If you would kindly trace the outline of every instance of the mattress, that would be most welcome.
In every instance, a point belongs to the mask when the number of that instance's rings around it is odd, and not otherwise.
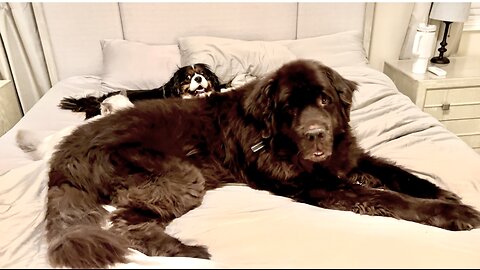
[[[273,195],[265,191],[255,190],[243,185],[232,184],[208,192],[199,207],[172,221],[165,230],[187,244],[199,244],[207,246],[212,256],[211,260],[176,257],[150,257],[136,251],[130,256],[131,262],[127,264],[116,264],[115,268],[373,268],[480,268],[480,229],[456,232],[387,217],[365,216],[349,212],[325,209],[291,201],[290,199]],[[480,209],[480,156],[431,116],[423,112],[395,88],[390,79],[383,74],[366,66],[342,66],[335,69],[342,75],[359,83],[359,89],[355,94],[351,117],[351,124],[360,144],[373,155],[390,159],[405,167],[411,172],[460,195],[464,202]],[[28,113],[8,132],[0,140],[0,268],[49,268],[44,237],[44,219],[47,187],[48,160],[33,161],[15,145],[15,136],[19,129],[34,130],[44,137],[70,125],[82,124],[84,114],[59,109],[57,105],[63,97],[102,93],[106,91],[101,85],[101,79],[96,76],[74,76],[63,80],[54,85]]]

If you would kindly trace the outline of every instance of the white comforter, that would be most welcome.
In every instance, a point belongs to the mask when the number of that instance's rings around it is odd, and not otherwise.
[[[382,217],[361,216],[353,213],[319,208],[299,203],[240,185],[232,185],[208,192],[202,205],[172,222],[167,228],[167,232],[186,242],[207,245],[212,255],[212,260],[185,258],[149,257],[137,252],[132,255],[132,263],[116,266],[124,268],[213,268],[217,267],[294,268],[310,267],[315,268],[407,268],[480,268],[480,229],[460,232],[453,232],[405,221]],[[360,83],[359,91],[355,94],[351,122],[362,146],[375,155],[389,158],[406,167],[413,172],[461,195],[465,202],[480,209],[480,156],[442,126],[438,121],[421,111],[406,97],[398,92],[391,81],[382,73],[363,66],[337,68],[343,76]],[[79,96],[100,91],[99,77],[74,77],[56,84],[27,114],[17,125],[0,139],[0,267],[49,267],[46,257],[46,244],[43,237],[45,202],[48,165],[44,160],[32,161],[14,144],[16,131],[20,128],[34,129],[47,135],[69,125],[82,123],[83,115],[61,110],[56,107],[62,97],[73,95]]]

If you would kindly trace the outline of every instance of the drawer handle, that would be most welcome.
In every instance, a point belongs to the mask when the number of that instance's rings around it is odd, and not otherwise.
[[[445,111],[449,110],[450,108],[450,104],[448,103],[446,104],[442,104],[442,110]]]

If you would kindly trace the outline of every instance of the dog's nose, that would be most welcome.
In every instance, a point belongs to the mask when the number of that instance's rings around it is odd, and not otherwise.
[[[199,76],[195,77],[194,80],[198,83],[200,83],[202,80],[203,79]]]
[[[309,129],[305,132],[305,136],[310,140],[313,140],[317,138],[321,138],[325,137],[325,130],[321,128],[317,127]]]

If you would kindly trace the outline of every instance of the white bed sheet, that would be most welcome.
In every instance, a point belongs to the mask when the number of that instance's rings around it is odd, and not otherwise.
[[[410,222],[383,217],[360,216],[354,213],[319,208],[299,203],[240,185],[231,185],[207,193],[201,206],[173,221],[167,228],[167,232],[186,242],[207,245],[212,255],[212,261],[188,258],[149,257],[139,253],[132,255],[132,263],[116,266],[124,268],[383,268],[480,268],[480,229],[458,232],[454,232]],[[442,126],[437,120],[422,112],[403,95],[399,93],[388,78],[379,72],[363,66],[336,68],[342,75],[360,83],[360,90],[355,94],[352,115],[352,126],[362,146],[370,150],[372,154],[390,158],[417,174],[461,195],[465,202],[480,209],[480,189],[477,178],[480,174],[480,156]],[[0,139],[0,267],[12,267],[32,268],[49,267],[45,255],[46,247],[43,222],[48,166],[45,161],[31,161],[15,144],[15,132],[21,128],[35,129],[47,135],[69,125],[82,123],[84,115],[61,110],[56,106],[64,96],[81,96],[87,93],[101,93],[99,77],[70,77],[58,83],[37,103],[17,125]]]

